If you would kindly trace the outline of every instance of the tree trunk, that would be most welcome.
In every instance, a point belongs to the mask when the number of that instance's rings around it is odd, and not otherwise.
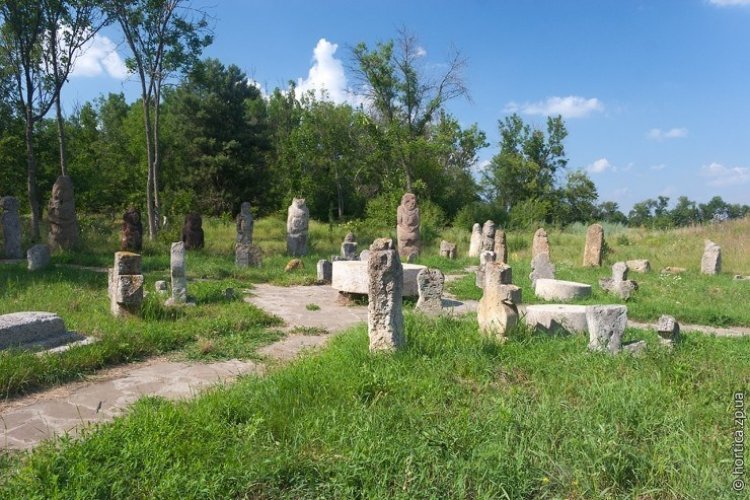
[[[147,151],[147,161],[148,165],[146,194],[147,202],[147,214],[149,233],[149,240],[153,241],[155,239],[157,232],[155,221],[154,186],[154,173],[153,150],[151,139],[152,137],[152,127],[150,113],[150,105],[147,97],[144,91],[143,100],[145,131]]]
[[[154,102],[153,142],[152,141],[153,155],[153,181],[154,203],[154,208],[155,226],[158,232],[160,225],[159,219],[161,212],[159,189],[160,157],[160,143],[159,139],[160,133],[160,84],[157,83],[155,91]]]
[[[34,125],[31,108],[27,106],[26,119],[25,134],[27,153],[27,189],[31,211],[31,238],[33,242],[37,242],[41,241],[40,230],[41,211],[38,193],[36,177],[36,162],[33,145],[33,133]]]
[[[56,116],[58,131],[59,149],[60,159],[61,175],[67,176],[66,142],[64,127],[64,123],[62,115],[60,100],[60,96],[59,93],[55,102],[56,110]]]

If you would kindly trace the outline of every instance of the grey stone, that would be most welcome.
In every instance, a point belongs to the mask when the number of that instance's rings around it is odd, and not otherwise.
[[[531,265],[532,270],[529,276],[532,284],[533,289],[539,279],[555,279],[555,266],[550,261],[548,253],[540,253],[533,258]]]
[[[0,197],[0,227],[1,225],[4,238],[4,254],[7,259],[20,259],[23,257],[21,225],[19,213],[19,201],[14,197],[10,196]]]
[[[525,309],[524,321],[531,328],[548,333],[557,333],[563,331],[574,333],[586,333],[588,329],[586,316],[587,306],[581,305],[539,304],[535,305],[527,305]]]
[[[634,260],[630,260],[626,261],[626,264],[631,271],[639,273],[646,273],[651,271],[651,267],[649,261],[645,259],[636,259]]]
[[[540,254],[545,254],[550,255],[550,248],[547,233],[543,228],[539,228],[535,233],[533,238],[532,245],[532,261]]]
[[[540,298],[550,301],[557,300],[571,300],[590,297],[592,290],[591,285],[574,282],[551,279],[537,279],[535,287],[535,295]]]
[[[482,251],[494,251],[494,241],[496,230],[494,221],[488,219],[484,224],[482,228],[482,245],[481,247]]]
[[[155,289],[157,293],[162,294],[167,294],[169,291],[167,283],[167,281],[163,280],[159,280],[155,282]]]
[[[0,315],[0,349],[6,349],[12,347],[20,347],[29,344],[39,343],[58,336],[65,336],[67,332],[63,321],[57,314],[46,312],[18,312]]]
[[[37,244],[27,250],[27,267],[29,271],[34,271],[43,269],[49,266],[51,262],[51,257],[48,245],[44,244]]]
[[[185,244],[181,241],[171,243],[170,273],[172,293],[166,305],[178,305],[187,303],[187,286],[185,254]]]
[[[440,247],[440,256],[452,260],[456,259],[456,244],[442,239]]]
[[[405,342],[404,325],[402,309],[402,301],[403,271],[399,256],[391,239],[381,238],[375,240],[371,246],[368,262],[368,327],[369,347],[370,351],[390,351],[400,348]]]
[[[661,344],[667,347],[672,347],[680,340],[680,329],[679,324],[673,316],[667,315],[661,315],[657,325],[657,332],[660,338]]]
[[[503,263],[508,263],[508,252],[506,240],[506,235],[503,230],[497,229],[495,233],[494,242],[494,251],[496,255],[496,261]]]
[[[248,201],[241,204],[240,212],[237,216],[236,221],[236,245],[248,245],[253,243],[253,239],[254,221],[251,210],[251,205]]]
[[[605,291],[625,300],[629,299],[633,291],[638,290],[637,282],[627,279],[628,273],[628,265],[624,262],[617,262],[612,267],[612,278],[603,278],[599,280],[600,287]]]
[[[503,340],[508,329],[514,327],[518,322],[517,302],[520,302],[521,292],[519,287],[508,283],[511,274],[510,267],[502,263],[488,262],[486,266],[485,275],[484,292],[477,309],[477,318],[480,331],[485,334],[494,336],[499,339]]]
[[[238,267],[250,267],[248,266],[259,267],[262,263],[262,252],[258,246],[251,243],[235,243],[235,265]]]
[[[330,284],[332,281],[332,264],[329,260],[322,259],[317,262],[317,281],[320,283],[325,283]]]
[[[114,258],[114,266],[108,270],[108,292],[110,299],[111,313],[116,317],[122,317],[139,314],[144,295],[144,277],[141,273],[141,255],[130,252],[116,252]]]
[[[442,312],[442,297],[445,279],[444,274],[439,269],[433,268],[428,268],[420,271],[417,277],[419,299],[414,309],[428,316],[439,316]]]
[[[629,268],[625,262],[616,262],[612,267],[612,279],[616,281],[622,281],[627,280]]]
[[[635,356],[640,356],[644,354],[647,348],[647,343],[642,340],[640,341],[636,341],[627,343],[622,346],[623,351]]]
[[[182,231],[181,237],[185,250],[199,249],[204,247],[204,232],[202,226],[202,217],[196,213],[191,213],[186,216]]]
[[[303,256],[307,254],[307,247],[309,220],[309,211],[304,198],[294,198],[292,203],[288,209],[287,228],[287,254],[293,256]]]
[[[589,306],[586,313],[589,336],[589,343],[588,348],[593,351],[600,351],[612,353],[616,353],[621,350],[622,336],[627,325],[627,307],[622,305],[598,305],[596,306]]]
[[[366,249],[361,252],[360,251],[359,259],[360,261],[367,262],[369,258],[369,250]]]
[[[604,246],[604,228],[599,224],[591,224],[587,230],[583,261],[583,267],[600,267],[602,263],[602,258]]]
[[[490,262],[494,262],[496,257],[493,251],[485,251],[483,250],[480,255],[480,261],[479,266],[476,272],[476,276],[475,283],[477,287],[482,288],[484,287],[485,279],[485,270],[486,264]]]
[[[415,195],[411,193],[405,193],[402,197],[401,202],[397,210],[397,227],[398,251],[400,258],[410,258],[414,255],[418,255],[421,249],[420,236],[420,226],[421,222],[419,209],[417,206],[417,200]]]
[[[76,215],[73,185],[70,177],[61,175],[57,179],[52,188],[52,193],[48,207],[49,235],[49,244],[51,249],[55,250],[59,248],[66,249],[72,248],[78,244],[79,233]]]
[[[482,249],[482,229],[480,224],[476,223],[473,226],[470,241],[470,245],[468,255],[470,257],[478,257]]]
[[[701,262],[701,273],[709,275],[714,275],[721,272],[721,250],[720,246],[707,239],[705,243],[704,251]]]
[[[349,232],[342,243],[341,248],[341,257],[345,260],[357,260],[357,246],[358,246],[353,233]]]
[[[348,261],[338,261],[332,262],[333,273],[331,286],[334,289],[347,294],[367,295],[369,289],[368,260]],[[426,269],[426,266],[406,263],[402,265],[403,273],[403,280],[402,295],[405,297],[414,297],[418,296],[417,276],[421,270]]]

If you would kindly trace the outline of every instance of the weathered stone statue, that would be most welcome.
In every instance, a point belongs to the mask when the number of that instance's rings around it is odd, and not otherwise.
[[[468,255],[470,257],[478,257],[482,249],[482,229],[480,224],[476,223],[473,226],[470,241],[470,245]]]
[[[123,222],[121,228],[120,245],[121,251],[140,252],[142,249],[142,241],[143,229],[140,212],[136,209],[131,207],[123,214]]]
[[[348,232],[341,246],[341,257],[345,260],[358,260],[357,248],[357,244],[355,236],[352,232]]]
[[[204,248],[204,232],[202,228],[202,219],[200,215],[196,213],[191,213],[186,216],[182,231],[182,241],[186,250]]]
[[[183,241],[171,243],[170,275],[171,279],[171,297],[166,301],[165,305],[170,306],[179,305],[187,303],[187,281],[185,265],[186,256],[185,255],[185,245]]]
[[[7,259],[19,259],[23,257],[21,232],[21,226],[19,214],[19,204],[17,198],[10,196],[0,198],[0,220],[4,237],[4,254]]]
[[[251,211],[251,207],[249,202],[242,202],[240,213],[237,215],[236,224],[237,233],[236,238],[236,244],[251,244],[253,239],[254,220]]]
[[[546,232],[543,228],[539,228],[535,233],[533,238],[532,247],[532,261],[538,255],[542,253],[546,253],[549,257],[550,251],[548,237]]]
[[[494,242],[495,234],[496,230],[494,221],[488,219],[484,224],[482,228],[482,251],[494,251]]]
[[[721,272],[721,249],[719,245],[709,240],[705,240],[704,253],[701,262],[701,273],[711,275],[715,275]]]
[[[604,228],[599,224],[593,224],[588,227],[583,258],[583,267],[601,267],[604,244]]]
[[[506,239],[506,235],[504,231],[499,229],[495,231],[494,242],[494,251],[496,255],[496,262],[508,264],[508,252]]]
[[[388,351],[397,349],[405,343],[402,307],[403,295],[403,269],[398,252],[394,249],[392,239],[380,238],[371,244],[368,260],[368,327],[369,347],[370,351]]]
[[[415,194],[409,193],[405,193],[402,197],[401,202],[397,211],[397,226],[398,252],[401,257],[407,259],[411,257],[418,256],[420,252],[420,216]]]
[[[111,303],[111,313],[116,317],[120,317],[139,314],[144,295],[144,277],[141,271],[141,255],[130,252],[115,252],[114,267],[108,270],[109,284],[109,295]]]
[[[507,330],[515,326],[518,322],[517,304],[521,302],[521,289],[512,284],[512,269],[505,264],[497,262],[488,262],[486,266],[485,275],[484,292],[477,309],[477,318],[480,331],[487,335],[494,336],[499,340],[504,340]]]
[[[307,254],[307,246],[309,219],[309,211],[304,198],[294,198],[292,203],[288,209],[287,228],[287,253],[292,256],[303,256]]]
[[[442,297],[445,279],[444,274],[438,268],[427,268],[420,270],[417,276],[418,294],[418,301],[414,310],[429,316],[439,316],[442,312]]]
[[[49,244],[52,250],[60,248],[65,249],[69,249],[73,247],[78,243],[79,233],[76,217],[73,185],[70,177],[61,175],[57,179],[52,188],[52,194],[48,208],[49,232]]]

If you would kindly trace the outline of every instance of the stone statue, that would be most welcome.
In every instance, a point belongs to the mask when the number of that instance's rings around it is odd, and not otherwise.
[[[73,185],[70,177],[61,175],[57,179],[52,188],[52,195],[48,207],[49,233],[49,245],[53,250],[58,248],[69,249],[75,246],[78,242],[79,232],[76,217]]]
[[[202,227],[202,219],[200,215],[196,213],[187,214],[182,230],[182,241],[186,250],[204,248],[204,233]]]
[[[131,207],[123,214],[123,222],[121,228],[120,247],[122,251],[129,251],[139,253],[142,249],[142,241],[143,229],[140,212],[136,209]]]
[[[307,243],[309,220],[309,211],[305,203],[305,198],[294,198],[292,203],[288,209],[287,228],[287,251],[290,256],[304,256],[307,252]]]
[[[355,236],[352,232],[348,232],[341,246],[341,257],[345,260],[358,260],[357,249],[357,244]]]
[[[0,222],[2,226],[2,231],[4,235],[4,253],[6,258],[13,259],[18,259],[23,258],[21,225],[19,213],[19,204],[17,198],[10,196],[0,198]]]
[[[403,195],[397,211],[397,227],[398,249],[399,255],[407,260],[419,254],[420,250],[420,216],[415,194],[407,193]]]
[[[243,202],[241,205],[241,210],[237,217],[236,222],[237,233],[236,240],[236,244],[252,244],[254,223],[253,217],[250,209],[251,207],[249,202]]]

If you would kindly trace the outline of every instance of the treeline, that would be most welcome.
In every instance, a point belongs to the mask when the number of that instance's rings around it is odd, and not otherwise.
[[[549,117],[545,131],[531,127],[515,114],[499,122],[499,151],[485,168],[478,169],[478,152],[489,145],[486,133],[475,125],[463,126],[446,110],[447,101],[468,96],[462,73],[466,63],[460,54],[451,54],[442,65],[425,65],[415,36],[403,30],[393,40],[370,47],[361,42],[349,53],[357,105],[332,103],[323,93],[301,93],[291,84],[266,96],[239,67],[199,56],[212,40],[205,17],[181,0],[4,0],[0,5],[3,35],[0,46],[0,194],[17,195],[37,223],[57,175],[68,174],[74,182],[78,211],[117,215],[132,205],[148,214],[149,232],[156,233],[160,215],[179,217],[192,210],[207,215],[234,214],[243,201],[250,201],[257,216],[285,210],[292,197],[305,197],[313,217],[324,220],[363,218],[384,226],[395,225],[395,209],[404,190],[417,194],[424,219],[433,227],[452,223],[465,227],[490,218],[507,227],[523,227],[540,222],[562,225],[597,220],[663,227],[748,215],[748,206],[728,205],[719,198],[701,206],[682,197],[671,211],[667,198],[639,202],[626,217],[614,202],[599,203],[596,187],[584,171],[569,169],[564,143],[568,133],[561,117]],[[76,55],[69,48],[83,46],[99,28],[108,24],[119,27],[128,52],[127,65],[141,84],[141,97],[129,103],[123,94],[106,94],[62,117],[59,104]],[[79,29],[58,30],[73,24]]]

